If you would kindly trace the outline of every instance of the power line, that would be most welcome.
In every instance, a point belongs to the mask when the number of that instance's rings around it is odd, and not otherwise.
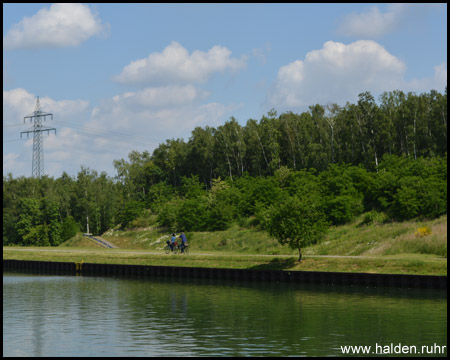
[[[8,125],[3,125],[3,128],[12,127],[20,126],[24,126],[24,124],[10,124]]]
[[[131,144],[137,147],[142,147],[148,144],[143,142],[139,142],[123,139],[119,139],[108,137],[105,138],[109,145],[112,141],[115,143],[106,150],[97,150],[93,147],[88,150],[91,152],[99,153],[102,151],[106,151],[110,153],[114,153],[123,155],[123,152],[119,152],[119,148],[127,152],[131,151],[130,146]],[[64,139],[65,142],[69,141],[71,143],[75,143],[79,144],[79,140],[74,138],[73,136],[64,135],[60,133],[57,137],[55,137],[53,141],[58,141]],[[20,141],[25,141],[28,139],[10,139],[8,140],[3,140],[3,143],[15,142]],[[85,134],[77,132],[77,134],[80,134],[84,136],[93,137],[96,139],[99,139],[99,137],[95,135],[89,134]]]
[[[61,141],[79,144],[79,140],[75,139],[74,134],[90,137],[96,139],[104,139],[108,145],[111,141],[115,142],[106,149],[101,149],[93,147],[89,148],[89,152],[99,154],[106,152],[110,153],[114,153],[118,155],[124,155],[122,151],[129,153],[131,150],[129,145],[133,145],[138,148],[144,146],[148,146],[148,143],[160,144],[164,142],[162,140],[138,135],[126,134],[126,133],[100,129],[94,127],[76,124],[70,122],[59,120],[54,120],[54,122],[66,125],[73,133],[69,135],[65,135],[60,132],[58,136],[52,140],[60,143]],[[3,143],[7,143],[25,140],[27,139],[13,139],[3,140]],[[11,127],[23,125],[24,124],[12,124],[8,125],[4,125],[4,127]],[[27,133],[32,132],[31,130],[22,133]],[[46,128],[45,131],[53,129]]]
[[[74,127],[78,127],[80,128],[84,131],[88,133],[92,130],[95,134],[96,133],[104,134],[105,137],[110,136],[114,136],[125,137],[134,140],[144,141],[158,143],[158,144],[164,142],[163,140],[159,139],[152,138],[146,137],[139,135],[128,134],[121,132],[117,132],[99,129],[94,127],[82,126],[68,122],[59,120],[58,119],[57,123],[66,124]]]
[[[149,142],[159,144],[163,142],[162,140],[127,134],[101,130],[96,128],[83,126],[78,126],[74,124],[67,122],[58,120],[54,120],[54,122],[64,124],[80,128],[78,129],[72,129],[74,133],[98,138],[100,134],[104,138],[111,139],[125,143],[136,144],[136,142],[145,144]],[[25,139],[11,139],[7,140],[3,140],[3,142],[10,142],[19,141]],[[8,125],[3,127],[8,127],[17,126],[23,124],[19,124],[15,125]],[[62,136],[60,134],[58,137]]]
[[[113,147],[109,147],[106,151],[110,153],[113,152],[111,153],[123,154],[117,150],[122,149],[125,151],[130,151],[129,143],[125,141],[121,143],[116,141]],[[76,143],[79,144],[79,140],[73,138],[73,137],[65,135],[59,134],[55,139],[54,141],[60,141],[64,140],[64,142],[68,141],[72,143]],[[97,153],[104,152],[106,150],[96,149],[92,147],[93,148],[89,148],[89,152]],[[107,141],[111,141],[113,140],[109,140]]]

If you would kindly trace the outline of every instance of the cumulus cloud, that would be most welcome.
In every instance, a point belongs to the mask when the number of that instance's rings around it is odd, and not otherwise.
[[[111,175],[115,173],[113,161],[122,158],[127,158],[128,153],[133,150],[151,152],[160,144],[171,138],[183,138],[187,140],[196,126],[218,126],[236,107],[208,101],[210,93],[190,83],[186,84],[171,83],[167,85],[147,87],[134,91],[127,91],[102,100],[95,107],[90,108],[88,102],[81,100],[64,100],[58,101],[45,97],[40,98],[42,111],[54,113],[54,122],[49,121],[48,126],[57,127],[57,134],[44,137],[45,173],[58,178],[63,170],[73,174],[74,164],[86,166],[99,172],[104,171]],[[4,91],[4,118],[10,123],[22,123],[23,117],[34,111],[36,96],[23,89],[14,89],[9,91]],[[10,144],[20,145],[17,151],[8,151],[9,157],[4,159],[4,172],[13,171],[16,176],[18,171],[28,176],[31,172],[32,138],[24,142]],[[21,130],[14,126],[9,129],[13,135],[7,138],[17,138]],[[80,114],[80,110],[86,112],[91,109],[90,114]],[[88,119],[81,123],[79,119]],[[30,123],[25,126],[30,129]]]
[[[11,28],[3,39],[4,49],[21,49],[70,47],[77,46],[94,35],[106,33],[109,25],[102,24],[97,14],[93,12],[89,6],[77,3],[56,3],[47,8],[40,9],[34,16],[24,18],[18,23]]]
[[[172,86],[157,88],[147,88],[134,92],[128,92],[103,101],[93,109],[89,125],[101,129],[110,129],[116,131],[122,131],[154,139],[158,142],[163,142],[167,139],[180,137],[187,138],[195,126],[217,125],[225,113],[232,109],[222,104],[214,103],[201,104],[200,101],[206,97],[207,93],[200,91],[191,85],[181,86]]]
[[[36,95],[29,93],[27,90],[20,88],[9,90],[3,90],[3,121],[9,123],[16,123],[22,120],[24,116],[31,114],[35,110],[36,100]],[[69,116],[76,115],[88,108],[89,102],[84,100],[63,100],[57,101],[47,97],[41,97],[39,99],[42,111],[52,113],[61,118],[65,118]]]
[[[426,10],[438,6],[435,4],[389,4],[385,12],[380,11],[377,6],[372,7],[364,12],[358,13],[354,12],[344,17],[338,29],[338,33],[343,35],[368,38],[378,38],[387,34],[391,33],[398,28],[401,24],[410,19],[417,21],[418,17],[423,16],[426,12]]]
[[[152,84],[170,84],[203,83],[209,79],[214,73],[227,71],[225,70],[236,71],[246,66],[246,57],[244,56],[239,59],[231,57],[231,51],[225,47],[221,46],[215,46],[206,52],[196,50],[190,54],[182,45],[174,41],[160,53],[151,53],[147,58],[136,60],[125,66],[121,73],[113,78],[119,83],[134,84],[139,84],[143,83]]]
[[[359,92],[368,90],[373,91],[394,89],[401,84],[406,70],[406,64],[392,55],[376,42],[365,40],[360,40],[347,45],[339,42],[327,41],[321,49],[308,52],[304,60],[297,60],[280,68],[275,83],[269,96],[269,101],[272,106],[283,107],[300,107],[318,103],[336,102],[341,103],[355,98]]]

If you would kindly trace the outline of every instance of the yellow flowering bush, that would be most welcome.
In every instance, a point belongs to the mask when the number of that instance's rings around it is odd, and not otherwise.
[[[425,226],[424,227],[418,228],[415,232],[415,236],[418,237],[422,237],[427,236],[431,234],[431,229],[429,227]]]

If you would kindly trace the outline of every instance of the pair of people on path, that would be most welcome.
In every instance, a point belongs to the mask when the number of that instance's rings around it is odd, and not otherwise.
[[[184,248],[186,247],[187,243],[187,239],[183,231],[179,237],[181,239],[180,250],[181,248],[181,253],[184,253]],[[172,251],[173,249],[173,248],[176,244],[176,235],[177,234],[173,233],[171,238],[171,242],[170,244]]]

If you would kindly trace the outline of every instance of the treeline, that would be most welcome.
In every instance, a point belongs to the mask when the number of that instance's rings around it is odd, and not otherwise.
[[[133,151],[129,155],[129,161],[121,160],[114,162],[118,175],[114,178],[83,167],[75,178],[64,173],[59,179],[44,177],[40,179],[3,177],[3,244],[58,245],[80,231],[85,231],[87,216],[91,233],[98,234],[118,225],[125,229],[135,219],[150,211],[157,216],[158,223],[174,231],[220,230],[236,223],[268,229],[273,223],[275,209],[296,205],[303,212],[312,207],[323,224],[342,224],[367,211],[366,222],[381,212],[386,219],[403,220],[418,217],[437,217],[447,212],[447,146],[446,133],[447,113],[446,96],[433,91],[418,96],[397,91],[383,94],[378,105],[369,93],[360,94],[358,104],[347,104],[344,108],[316,105],[303,114],[284,113],[278,117],[273,111],[259,121],[249,119],[246,126],[240,126],[234,118],[217,128],[195,128],[189,141],[169,140],[159,146],[152,154]]]
[[[145,199],[145,190],[152,185],[163,181],[174,186],[181,186],[181,178],[198,175],[199,179],[207,188],[211,188],[213,179],[220,177],[234,179],[245,174],[252,176],[269,176],[282,166],[295,170],[314,168],[319,171],[326,170],[330,164],[362,164],[366,170],[376,171],[379,163],[384,154],[403,156],[410,158],[442,156],[447,152],[447,90],[443,95],[434,90],[420,95],[400,91],[386,92],[381,95],[378,104],[369,92],[360,94],[357,104],[348,103],[342,108],[335,104],[324,106],[318,105],[310,106],[309,111],[299,114],[288,112],[277,116],[276,111],[271,111],[259,121],[250,118],[244,127],[233,117],[223,125],[216,127],[195,128],[189,140],[171,139],[154,150],[152,155],[147,152],[130,154],[128,163],[125,159],[115,162],[119,180],[129,187],[130,191],[143,194],[139,200]]]

